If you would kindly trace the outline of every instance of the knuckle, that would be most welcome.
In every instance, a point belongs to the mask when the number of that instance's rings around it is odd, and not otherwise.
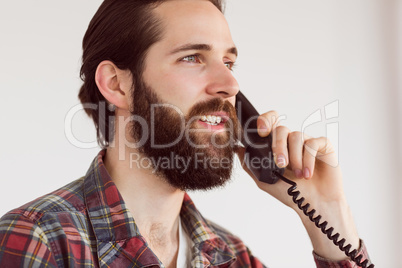
[[[272,126],[273,125],[276,123],[279,116],[277,112],[275,111],[270,111],[264,114],[264,118],[270,122]]]
[[[325,137],[322,137],[322,141],[323,145],[322,152],[325,153],[332,152],[334,151],[334,147],[329,139]]]
[[[325,144],[330,144],[331,143],[329,139],[326,137],[320,137],[319,139]]]
[[[278,114],[276,110],[272,110],[267,113],[271,116],[278,117]]]
[[[271,111],[267,112],[260,115],[268,119],[269,118],[276,117],[274,118],[278,117],[278,113],[275,111]]]
[[[307,147],[314,148],[317,146],[317,142],[316,139],[308,139],[310,140],[306,140],[304,144],[305,148],[307,145]]]
[[[287,135],[290,131],[288,127],[284,126],[278,126],[275,128],[277,132],[282,133],[286,133]]]
[[[296,132],[291,132],[289,135],[289,140],[290,142],[294,142],[301,141],[302,140],[302,136],[301,132],[294,131]]]

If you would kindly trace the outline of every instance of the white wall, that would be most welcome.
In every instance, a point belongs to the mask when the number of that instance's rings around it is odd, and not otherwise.
[[[303,123],[311,114],[331,103],[339,101],[339,117],[309,126],[305,132],[315,136],[325,136],[328,123],[339,123],[338,149],[345,182],[345,190],[361,236],[366,242],[372,259],[378,267],[395,267],[402,264],[397,256],[402,234],[400,230],[402,202],[400,195],[402,185],[400,181],[402,146],[400,139],[402,128],[401,90],[402,80],[397,68],[401,62],[401,53],[397,54],[397,40],[401,46],[401,24],[401,0],[369,0],[339,1],[256,0],[252,1],[228,0],[226,13],[234,39],[240,51],[238,66],[234,72],[242,89],[260,111],[275,110],[288,118],[282,122],[294,131],[300,131]],[[68,141],[64,133],[64,120],[68,111],[79,103],[77,95],[81,83],[78,77],[80,62],[82,37],[92,16],[100,4],[101,0],[71,1],[2,1],[0,3],[0,84],[1,90],[0,121],[0,139],[3,143],[0,152],[1,181],[0,194],[0,215],[85,174],[89,164],[99,149],[78,149]],[[258,257],[271,267],[313,267],[310,242],[296,214],[256,188],[253,182],[240,170],[236,170],[233,182],[223,190],[190,194],[204,215],[223,225],[241,237]],[[81,112],[74,117],[73,126],[75,135],[82,141],[95,141],[95,131],[90,120]]]

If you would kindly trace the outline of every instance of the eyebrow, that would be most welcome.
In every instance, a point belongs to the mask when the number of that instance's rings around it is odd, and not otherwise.
[[[176,48],[170,52],[171,55],[174,54],[185,51],[194,50],[199,50],[210,51],[212,50],[212,46],[208,44],[197,44],[189,43]],[[233,54],[237,57],[238,56],[238,52],[236,47],[235,46],[230,48],[225,52],[232,54]]]

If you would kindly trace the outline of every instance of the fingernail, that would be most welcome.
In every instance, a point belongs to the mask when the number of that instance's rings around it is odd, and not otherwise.
[[[296,177],[298,178],[302,178],[303,176],[303,174],[301,170],[300,169],[296,169],[295,172]]]
[[[278,167],[282,168],[286,166],[286,159],[284,155],[280,154],[277,158],[277,163]]]
[[[268,132],[268,128],[264,125],[266,124],[261,124],[258,128],[258,132],[263,135],[267,133]]]
[[[306,179],[310,177],[310,172],[308,168],[304,168],[304,176]]]

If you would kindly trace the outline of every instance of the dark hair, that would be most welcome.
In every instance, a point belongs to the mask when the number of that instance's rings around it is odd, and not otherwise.
[[[160,40],[162,33],[162,29],[160,21],[152,14],[152,10],[160,4],[169,0],[105,0],[101,5],[91,21],[85,34],[83,41],[83,51],[82,64],[80,72],[80,77],[84,83],[81,88],[78,96],[86,112],[93,120],[96,128],[98,144],[103,148],[108,147],[113,140],[114,136],[114,111],[108,108],[107,101],[100,92],[95,82],[95,73],[98,65],[105,60],[111,60],[119,69],[126,70],[130,70],[133,80],[133,84],[141,78],[147,51],[152,45]],[[223,13],[223,0],[207,0],[211,2]],[[104,109],[99,109],[101,104]]]

